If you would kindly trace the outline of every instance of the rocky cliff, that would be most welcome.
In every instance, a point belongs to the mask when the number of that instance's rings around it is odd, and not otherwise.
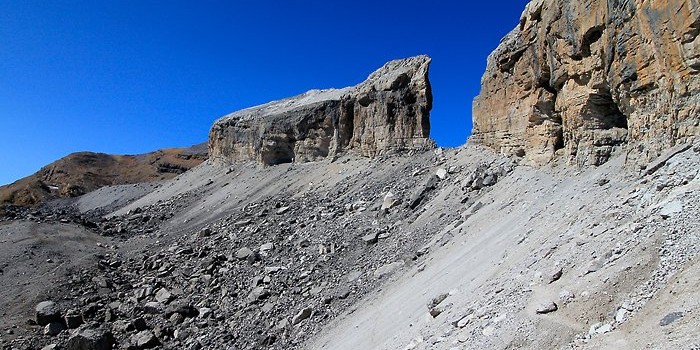
[[[621,149],[627,152],[628,159],[643,164],[677,143],[684,142],[698,134],[700,49],[700,5],[697,1],[677,0],[629,0],[601,1],[536,0],[529,3],[521,18],[519,26],[506,36],[497,49],[489,58],[487,71],[482,79],[482,91],[473,104],[474,127],[472,139],[508,154],[522,156],[535,163],[546,163],[559,154],[577,165],[598,165],[606,162],[614,150]]]
[[[209,137],[210,157],[217,162],[252,160],[268,165],[283,163],[312,161],[334,156],[346,150],[370,157],[380,154],[406,150],[424,149],[433,145],[429,137],[429,112],[432,106],[431,88],[428,78],[428,70],[431,59],[426,56],[418,56],[406,59],[391,61],[370,75],[367,80],[356,86],[342,89],[313,90],[301,95],[232,113],[216,121],[211,129]]]

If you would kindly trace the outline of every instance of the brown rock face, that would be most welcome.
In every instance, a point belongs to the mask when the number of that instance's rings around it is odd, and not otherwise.
[[[529,3],[521,18],[520,25],[505,37],[495,52],[489,57],[487,71],[482,79],[482,91],[473,104],[474,127],[472,139],[508,154],[522,156],[535,163],[547,163],[559,153],[577,165],[598,165],[606,162],[615,149],[627,150],[628,160],[643,162],[657,156],[665,149],[699,134],[700,40],[700,5],[697,1],[677,0],[630,0],[620,1],[585,0],[579,1],[557,0],[537,0]]]
[[[426,56],[418,56],[402,60],[391,61],[370,75],[366,81],[356,86],[342,89],[313,90],[301,95],[232,113],[216,121],[211,129],[209,137],[210,158],[216,162],[226,162],[252,160],[268,165],[292,162],[312,161],[334,156],[347,151],[370,157],[385,153],[434,147],[429,137],[429,112],[432,106],[432,98],[428,75],[430,59]]]
[[[207,147],[203,143],[189,148],[179,148],[165,149],[141,155],[112,155],[100,153],[84,152],[74,153],[44,167],[34,174],[19,180],[11,184],[0,187],[0,205],[35,206],[56,198],[76,197],[104,186],[147,182],[173,178],[193,167],[198,165],[207,159]]]

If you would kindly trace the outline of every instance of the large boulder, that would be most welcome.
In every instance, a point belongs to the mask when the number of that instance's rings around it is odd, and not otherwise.
[[[368,79],[359,85],[342,89],[313,90],[301,95],[232,113],[216,121],[210,130],[209,141],[210,158],[217,162],[229,162],[251,160],[267,165],[283,163],[313,161],[335,156],[346,151],[370,157],[381,154],[407,150],[416,150],[434,146],[429,137],[429,112],[432,106],[432,96],[428,75],[430,57],[418,56],[406,59],[391,61],[370,75]]]
[[[66,345],[66,350],[112,350],[113,337],[111,333],[107,331],[91,329],[86,329],[70,337]]]
[[[36,305],[35,309],[36,315],[36,323],[42,326],[45,326],[51,323],[58,323],[62,322],[61,312],[58,306],[52,301],[43,301]]]
[[[676,144],[685,142],[699,133],[698,114],[700,110],[699,79],[700,65],[700,4],[683,0],[649,1],[638,0],[622,1],[587,0],[583,1],[553,0],[534,0],[528,4],[517,27],[504,38],[497,50],[489,56],[487,70],[482,79],[482,91],[473,104],[474,127],[472,140],[489,146],[508,154],[522,156],[534,163],[546,163],[559,155],[578,165],[598,165],[606,162],[616,148],[628,152],[628,160],[639,160],[641,165]]]

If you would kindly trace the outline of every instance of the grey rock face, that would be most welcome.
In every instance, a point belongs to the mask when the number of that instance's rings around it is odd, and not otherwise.
[[[429,138],[429,112],[432,107],[432,93],[428,78],[429,56],[418,56],[406,59],[391,61],[370,75],[367,80],[357,86],[340,89],[312,90],[301,95],[232,113],[216,121],[211,129],[209,137],[210,158],[217,162],[252,160],[268,165],[284,163],[313,161],[331,157],[346,151],[351,151],[368,157],[405,150],[425,149],[434,145]]]

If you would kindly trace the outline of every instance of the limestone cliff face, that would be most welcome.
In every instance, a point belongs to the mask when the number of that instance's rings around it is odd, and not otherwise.
[[[473,104],[473,140],[495,148],[505,153],[522,156],[535,163],[546,163],[560,153],[572,163],[582,165],[596,165],[604,163],[615,149],[625,149],[629,160],[643,162],[660,154],[662,150],[699,134],[700,41],[700,2],[685,0],[536,0],[529,3],[521,18],[519,26],[506,36],[497,49],[489,58],[487,71],[482,79],[482,91]]]
[[[370,75],[368,79],[357,86],[341,89],[313,90],[301,95],[232,113],[216,121],[210,131],[209,140],[210,159],[216,162],[228,162],[246,160],[254,160],[266,165],[283,163],[312,161],[334,156],[342,152],[352,152],[370,157],[380,154],[408,150],[423,149],[434,146],[429,137],[429,112],[432,106],[432,97],[428,74],[430,59],[426,56],[418,56],[402,60],[391,61]]]

